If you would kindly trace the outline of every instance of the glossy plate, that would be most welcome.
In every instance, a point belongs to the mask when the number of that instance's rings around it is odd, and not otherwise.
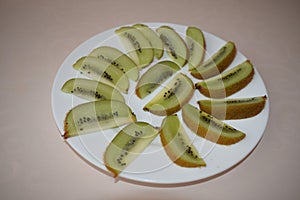
[[[247,137],[235,145],[227,146],[217,145],[199,137],[193,133],[182,123],[186,131],[192,140],[207,164],[207,167],[197,168],[184,168],[173,164],[167,156],[158,136],[150,145],[117,179],[138,184],[154,186],[172,186],[193,184],[204,181],[223,174],[227,171],[233,168],[249,155],[256,146],[262,137],[268,120],[269,112],[269,98],[267,100],[264,110],[256,116],[251,118],[239,120],[226,120],[225,122],[246,133]],[[71,78],[77,77],[81,77],[85,78],[72,68],[73,63],[78,59],[92,51],[94,48],[105,45],[114,47],[125,52],[118,37],[114,34],[114,30],[118,29],[119,27],[114,28],[98,34],[84,42],[68,55],[58,71],[53,84],[52,93],[52,108],[55,121],[62,136],[64,132],[63,127],[64,119],[67,112],[73,107],[86,101],[65,93],[60,90],[65,81]],[[81,158],[100,171],[106,174],[110,174],[103,164],[103,154],[109,143],[112,139],[122,127],[118,128],[97,132],[67,139],[66,142]],[[157,91],[141,101],[134,93],[136,83],[131,81],[129,95],[124,95],[126,102],[137,116],[138,121],[144,121],[148,122],[154,126],[160,126],[162,121],[163,117],[158,117],[142,110],[143,107]],[[245,88],[231,96],[229,98],[244,97],[251,97],[263,95],[268,95],[262,79],[257,70],[255,68],[255,74],[252,81]],[[206,59],[226,43],[226,41],[210,33],[204,32],[207,49]],[[172,27],[184,38],[187,26],[165,23],[144,23],[154,29],[162,25],[168,25]],[[238,51],[236,57],[227,70],[248,59]],[[189,103],[197,106],[196,101],[202,99],[207,99],[196,90],[193,97]],[[186,74],[195,82],[200,81],[195,79],[187,72],[187,65],[180,71]],[[170,60],[166,52],[160,60]],[[141,71],[140,75],[144,73],[149,67]],[[181,120],[181,110],[177,113]],[[155,59],[152,65],[158,61]]]

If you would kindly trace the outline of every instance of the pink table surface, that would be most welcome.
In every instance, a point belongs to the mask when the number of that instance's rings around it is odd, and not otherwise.
[[[299,104],[300,46],[299,1],[241,1],[237,0],[223,1],[170,0],[150,1],[141,0],[123,1],[92,1],[68,0],[40,1],[36,0],[20,1],[0,1],[0,89],[1,93],[0,116],[0,199],[79,199],[142,200],[155,199],[159,200],[202,199],[250,199],[297,199],[300,195],[300,163]],[[51,87],[57,71],[68,54],[81,43],[95,34],[119,25],[138,22],[167,22],[195,26],[228,40],[235,41],[239,50],[247,56],[254,64],[264,80],[269,93],[270,103],[270,118],[263,139],[251,155],[237,167],[221,176],[199,184],[184,187],[168,188],[153,188],[122,182],[114,183],[114,179],[96,170],[79,158],[64,142],[60,136],[53,118],[51,108]]]

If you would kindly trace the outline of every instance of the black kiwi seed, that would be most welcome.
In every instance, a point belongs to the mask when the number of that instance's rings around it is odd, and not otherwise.
[[[111,74],[110,76],[105,70],[102,75],[103,77],[111,81],[113,81],[112,76],[111,78]]]
[[[113,65],[119,67],[119,64],[114,61],[110,63]],[[123,68],[120,70],[125,70]]]
[[[242,69],[240,68],[235,71],[229,74],[222,78],[218,79],[218,80],[222,81],[221,80],[223,81],[226,80],[240,72]]]
[[[162,34],[163,35],[160,35],[161,40],[163,41],[168,48],[172,56],[176,59],[177,59],[177,55],[174,47],[167,37],[166,36]]]
[[[124,33],[126,37],[130,40],[133,45],[135,46],[139,53],[142,53],[142,51],[140,43],[137,41],[135,36],[127,32]]]
[[[160,83],[167,78],[173,75],[173,73],[169,71],[165,71],[167,72],[163,72],[158,78],[156,82],[156,83]]]

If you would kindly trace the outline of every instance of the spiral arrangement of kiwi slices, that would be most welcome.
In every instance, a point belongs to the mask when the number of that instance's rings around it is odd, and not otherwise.
[[[61,89],[64,93],[71,94],[89,101],[74,107],[67,113],[64,121],[65,139],[89,133],[118,127],[122,128],[107,147],[104,156],[104,163],[108,170],[116,177],[126,169],[148,146],[159,135],[166,153],[172,162],[182,167],[205,167],[206,163],[182,126],[177,114],[181,112],[183,122],[192,132],[208,141],[221,145],[232,145],[241,141],[246,137],[246,133],[236,129],[223,121],[249,118],[258,115],[264,108],[267,97],[263,96],[244,98],[235,98],[227,99],[227,97],[241,90],[250,83],[254,75],[255,71],[249,60],[230,68],[231,63],[236,55],[236,45],[232,42],[228,42],[204,62],[206,45],[205,34],[197,27],[188,27],[185,32],[186,36],[185,40],[171,26],[161,26],[155,30],[143,24],[136,24],[132,26],[121,27],[115,31],[127,52],[123,52],[115,48],[107,46],[101,46],[94,49],[88,54],[80,58],[74,63],[73,68],[90,79],[74,78],[67,80]],[[163,116],[161,127],[157,128],[146,122],[139,121],[125,101],[123,95],[127,94],[132,80],[135,85],[135,93],[141,100],[156,91],[156,96],[146,102],[143,110],[159,116]],[[206,97],[219,99],[201,99],[197,101],[199,109],[189,104],[196,88]],[[187,64],[191,77],[181,72]],[[166,50],[169,59],[160,61],[163,56]],[[192,77],[204,80],[193,82]],[[141,70],[145,71],[140,76]],[[158,87],[165,83],[164,87]],[[143,68],[153,65],[147,69]]]

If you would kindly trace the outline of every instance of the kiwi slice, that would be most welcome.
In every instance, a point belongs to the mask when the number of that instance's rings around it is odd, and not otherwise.
[[[138,64],[139,68],[143,68],[149,65],[153,60],[154,56],[154,52],[152,47],[149,41],[144,35],[142,32],[137,29],[133,27],[122,27],[118,29],[115,32],[120,38],[123,45],[127,51],[129,56]]]
[[[233,99],[211,100],[201,100],[197,102],[199,105],[200,109],[210,114],[219,119],[224,119],[228,120],[233,119],[238,119],[249,118],[254,116],[260,113],[263,109],[264,108],[267,97],[265,96],[258,96],[260,97],[242,98]]]
[[[120,126],[131,122],[136,121],[136,117],[128,106],[124,103],[119,101],[111,100],[102,100],[100,101],[95,101],[81,104],[71,109],[67,114],[64,123],[64,138],[67,139],[67,138],[96,131],[103,130]]]
[[[156,115],[162,116],[166,115],[170,115],[180,110],[183,105],[190,100],[194,92],[194,86],[192,81],[185,75],[181,73],[179,73],[149,102],[145,105],[143,109],[144,111],[148,111]]]
[[[139,77],[139,71],[135,62],[129,57],[128,56],[117,49],[112,47],[106,46],[102,46],[93,50],[89,55],[90,56],[96,57],[101,60],[105,61],[117,67],[123,71],[128,77],[130,79],[134,81],[137,81]]]
[[[66,93],[70,93],[81,98],[92,101],[97,100],[102,100],[111,99],[120,101],[124,102],[124,98],[120,92],[114,88],[104,83],[103,83],[93,80],[78,78],[73,78],[65,82],[61,89],[62,91]]]
[[[167,154],[172,161],[176,164],[183,167],[197,167],[206,166],[206,164],[199,154],[197,150],[181,125],[180,121],[176,115],[166,116],[161,125],[160,135],[161,141]]]
[[[145,122],[136,122],[128,125],[119,132],[114,138],[108,146],[104,154],[104,162],[107,169],[113,173],[114,177],[116,177],[140,155],[146,148],[155,138],[159,134],[158,130],[149,124]]]
[[[188,60],[189,70],[191,70],[195,68],[201,64],[204,58],[206,46],[205,39],[203,33],[199,28],[195,27],[188,27],[186,31],[186,38],[187,46],[189,50],[190,55]]]
[[[83,57],[78,60],[73,66],[74,69],[79,71],[84,75],[95,80],[114,86],[122,92],[126,94],[128,93],[129,85],[129,81],[127,76],[120,69],[113,65],[103,60],[101,60],[95,57],[87,56],[88,57]]]
[[[168,54],[173,61],[177,63],[181,67],[185,65],[187,62],[189,54],[187,47],[184,41],[176,31],[172,28],[168,26],[161,26],[156,30],[160,36],[160,37],[164,44],[165,49],[166,49]]]
[[[206,80],[195,84],[196,88],[204,95],[208,97],[217,98],[223,98],[227,96],[229,96],[237,92],[243,88],[252,80],[254,73],[254,69],[250,61],[246,61],[229,70],[219,75]]]
[[[210,141],[217,143],[217,144],[228,145],[234,144],[245,138],[246,134],[236,129],[231,126],[226,124],[214,117],[204,112],[189,104],[185,104],[182,109],[182,116],[183,120],[190,130],[194,131],[198,135]]]
[[[146,25],[144,24],[136,24],[132,26],[135,28],[136,28],[144,34],[144,35],[149,41],[154,51],[154,54],[157,59],[160,59],[163,55],[164,51],[164,47],[162,42],[161,40],[155,31],[154,31]]]
[[[143,98],[150,94],[166,80],[170,77],[177,71],[181,68],[175,63],[171,61],[162,61],[154,65],[149,69],[148,68],[147,72],[142,75],[136,87],[136,93],[139,98]]]
[[[209,59],[199,66],[191,71],[191,75],[199,79],[206,79],[219,74],[221,73],[230,65],[234,58],[236,54],[236,48],[234,43],[230,41],[229,41],[221,48]]]

